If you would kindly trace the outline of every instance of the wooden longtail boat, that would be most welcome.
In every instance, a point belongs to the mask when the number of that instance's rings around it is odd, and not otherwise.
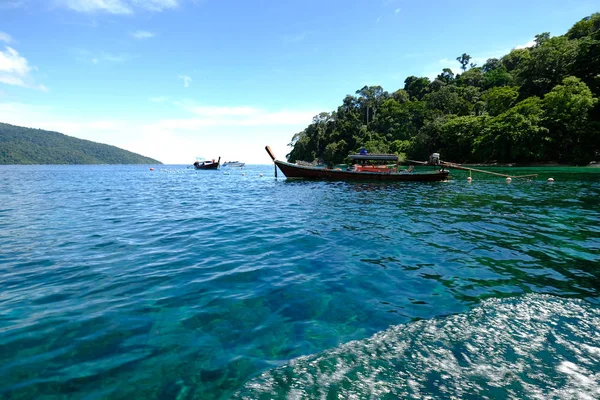
[[[215,162],[215,160],[210,161],[206,161],[198,159],[193,165],[194,165],[195,169],[208,170],[218,169],[220,162],[221,157],[219,157],[218,161]]]
[[[331,180],[355,180],[392,181],[396,182],[403,181],[416,181],[423,182],[442,181],[447,180],[449,176],[449,172],[443,169],[438,170],[431,172],[420,172],[398,171],[398,155],[366,154],[359,154],[349,156],[354,160],[363,162],[362,165],[355,165],[353,170],[330,169],[304,166],[283,161],[277,160],[269,146],[266,146],[265,149],[275,164],[283,173],[288,178],[320,179]],[[363,163],[367,161],[396,161],[395,168],[382,167],[369,165]]]

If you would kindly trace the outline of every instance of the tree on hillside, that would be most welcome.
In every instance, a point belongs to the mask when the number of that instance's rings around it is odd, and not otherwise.
[[[502,63],[508,72],[517,71],[521,69],[528,61],[531,57],[530,53],[528,49],[513,49],[510,53],[501,58]]]
[[[435,92],[426,95],[424,99],[427,103],[427,105],[431,110],[441,112],[442,114],[465,115],[469,114],[470,110],[470,104],[462,98],[457,92],[454,87],[448,87],[446,86]]]
[[[469,55],[465,53],[462,54],[462,55],[456,58],[456,59],[461,65],[461,67],[460,68],[464,71],[462,72],[466,71],[468,64],[469,66],[469,61],[470,61],[472,57]]]
[[[410,97],[406,90],[402,89],[398,89],[397,91],[392,94],[392,98],[401,104],[410,101]]]
[[[502,57],[489,59],[478,68],[466,52],[456,60],[460,63],[460,75],[445,67],[433,81],[426,77],[408,76],[402,88],[388,93],[379,86],[366,86],[345,97],[334,112],[320,114],[301,132],[293,136],[289,161],[321,159],[329,163],[343,161],[348,154],[364,147],[370,151],[406,153],[407,158],[423,159],[436,150],[457,161],[485,161],[514,162],[553,161],[584,163],[600,156],[600,103],[596,98],[600,97],[600,12],[577,22],[565,35],[552,37],[547,33],[537,34],[534,47],[514,49]]]
[[[369,122],[374,119],[378,108],[381,103],[388,97],[388,93],[380,86],[365,86],[355,92],[358,96],[358,100],[361,105],[365,110],[365,123],[368,127]]]
[[[550,39],[550,34],[549,32],[545,32],[540,34],[535,35],[534,39],[535,45],[534,47],[536,48],[543,45],[544,43]]]
[[[457,84],[463,86],[472,86],[476,87],[483,88],[485,84],[485,79],[481,68],[472,68],[460,75],[457,79]]]
[[[444,68],[441,74],[438,75],[436,79],[441,81],[447,84],[451,83],[454,80],[455,76],[453,72],[450,68]]]
[[[600,13],[595,13],[590,16],[584,18],[575,24],[566,34],[567,38],[571,40],[578,39],[583,37],[592,35],[596,31],[600,30]]]
[[[483,72],[487,73],[502,67],[502,64],[500,60],[496,58],[491,58],[486,61],[486,62],[482,67]]]
[[[521,84],[521,93],[523,97],[535,95],[541,97],[547,93],[569,75],[577,58],[578,46],[577,40],[570,40],[564,37],[555,37],[542,40],[540,44],[530,50],[530,56],[524,63],[517,76]]]
[[[542,143],[548,131],[542,124],[544,114],[541,101],[538,97],[530,97],[501,114],[493,118],[474,142],[474,153],[484,160],[495,160],[499,162],[514,162],[522,160],[536,161],[544,158]]]
[[[578,46],[576,58],[571,67],[571,74],[578,77],[584,81],[597,96],[600,96],[600,75],[598,72],[598,65],[600,65],[600,13],[598,13],[598,26],[599,24],[598,30],[593,31],[590,36],[581,37],[577,42],[577,46]]]
[[[551,140],[560,146],[551,146],[554,151],[553,157],[565,161],[573,161],[580,160],[589,162],[594,157],[594,144],[597,147],[599,141],[598,132],[593,129],[589,129],[588,120],[589,112],[599,100],[593,96],[589,87],[578,78],[571,76],[564,79],[561,84],[556,86],[544,96],[543,102],[546,113],[546,124],[551,133]]]
[[[486,104],[486,109],[490,116],[497,116],[507,111],[516,101],[519,95],[518,88],[512,87],[495,87],[484,93],[483,98]]]
[[[484,87],[487,89],[500,86],[508,86],[513,84],[514,78],[506,69],[501,63],[499,67],[488,71],[484,73]]]
[[[411,76],[407,78],[406,77],[404,90],[406,91],[413,100],[422,100],[425,95],[429,92],[429,88],[430,82],[428,78],[423,77],[419,78],[414,76]]]

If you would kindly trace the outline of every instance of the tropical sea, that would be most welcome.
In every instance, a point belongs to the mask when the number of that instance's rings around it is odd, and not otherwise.
[[[453,181],[434,183],[344,183],[274,179],[272,166],[249,166],[242,170],[197,171],[181,166],[145,166],[0,166],[0,399],[254,399],[537,398],[600,398],[600,168],[553,168],[519,169],[519,174],[539,173],[538,179],[511,181],[479,174],[468,184],[465,171],[452,171]]]

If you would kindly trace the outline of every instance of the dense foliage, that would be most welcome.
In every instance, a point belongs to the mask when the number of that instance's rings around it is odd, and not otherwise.
[[[379,86],[366,86],[356,92],[356,96],[347,95],[335,112],[318,114],[307,128],[293,137],[290,144],[293,148],[288,157],[289,161],[320,159],[329,163],[343,162],[349,154],[363,147],[371,152],[404,153],[410,158],[425,159],[431,152],[441,152],[444,159],[460,162],[538,162],[549,161],[584,164],[599,156],[600,146],[600,105],[597,99],[600,95],[600,12],[578,22],[563,36],[551,37],[547,32],[536,36],[535,45],[529,48],[516,49],[499,59],[489,59],[481,66],[470,63],[471,57],[465,53],[457,58],[461,71],[458,75],[446,67],[433,81],[425,77],[408,77],[403,88],[389,94]]]
[[[58,133],[44,130],[27,128],[0,123],[0,164],[159,164],[159,161],[146,157],[112,146],[75,138]]]

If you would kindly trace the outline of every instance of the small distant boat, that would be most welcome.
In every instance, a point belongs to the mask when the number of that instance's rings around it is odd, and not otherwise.
[[[349,169],[343,170],[339,168],[332,169],[300,165],[277,160],[269,146],[266,146],[266,150],[275,164],[284,174],[288,178],[320,179],[333,180],[349,180],[400,181],[415,181],[424,182],[443,181],[447,180],[449,176],[449,172],[442,167],[438,170],[430,172],[414,172],[412,167],[408,170],[398,170],[399,160],[397,155],[393,154],[369,154],[365,151],[360,154],[350,155],[349,157],[357,162]],[[378,165],[374,165],[373,161],[386,162],[395,162],[395,166]],[[435,153],[436,158],[429,164],[440,168],[439,155]]]
[[[205,160],[201,158],[197,158],[193,165],[195,169],[202,170],[211,170],[218,169],[220,164],[220,158],[221,160],[220,156],[216,162],[214,159],[210,160]]]
[[[245,165],[245,163],[237,161],[229,161],[222,164],[223,167],[244,167]]]

